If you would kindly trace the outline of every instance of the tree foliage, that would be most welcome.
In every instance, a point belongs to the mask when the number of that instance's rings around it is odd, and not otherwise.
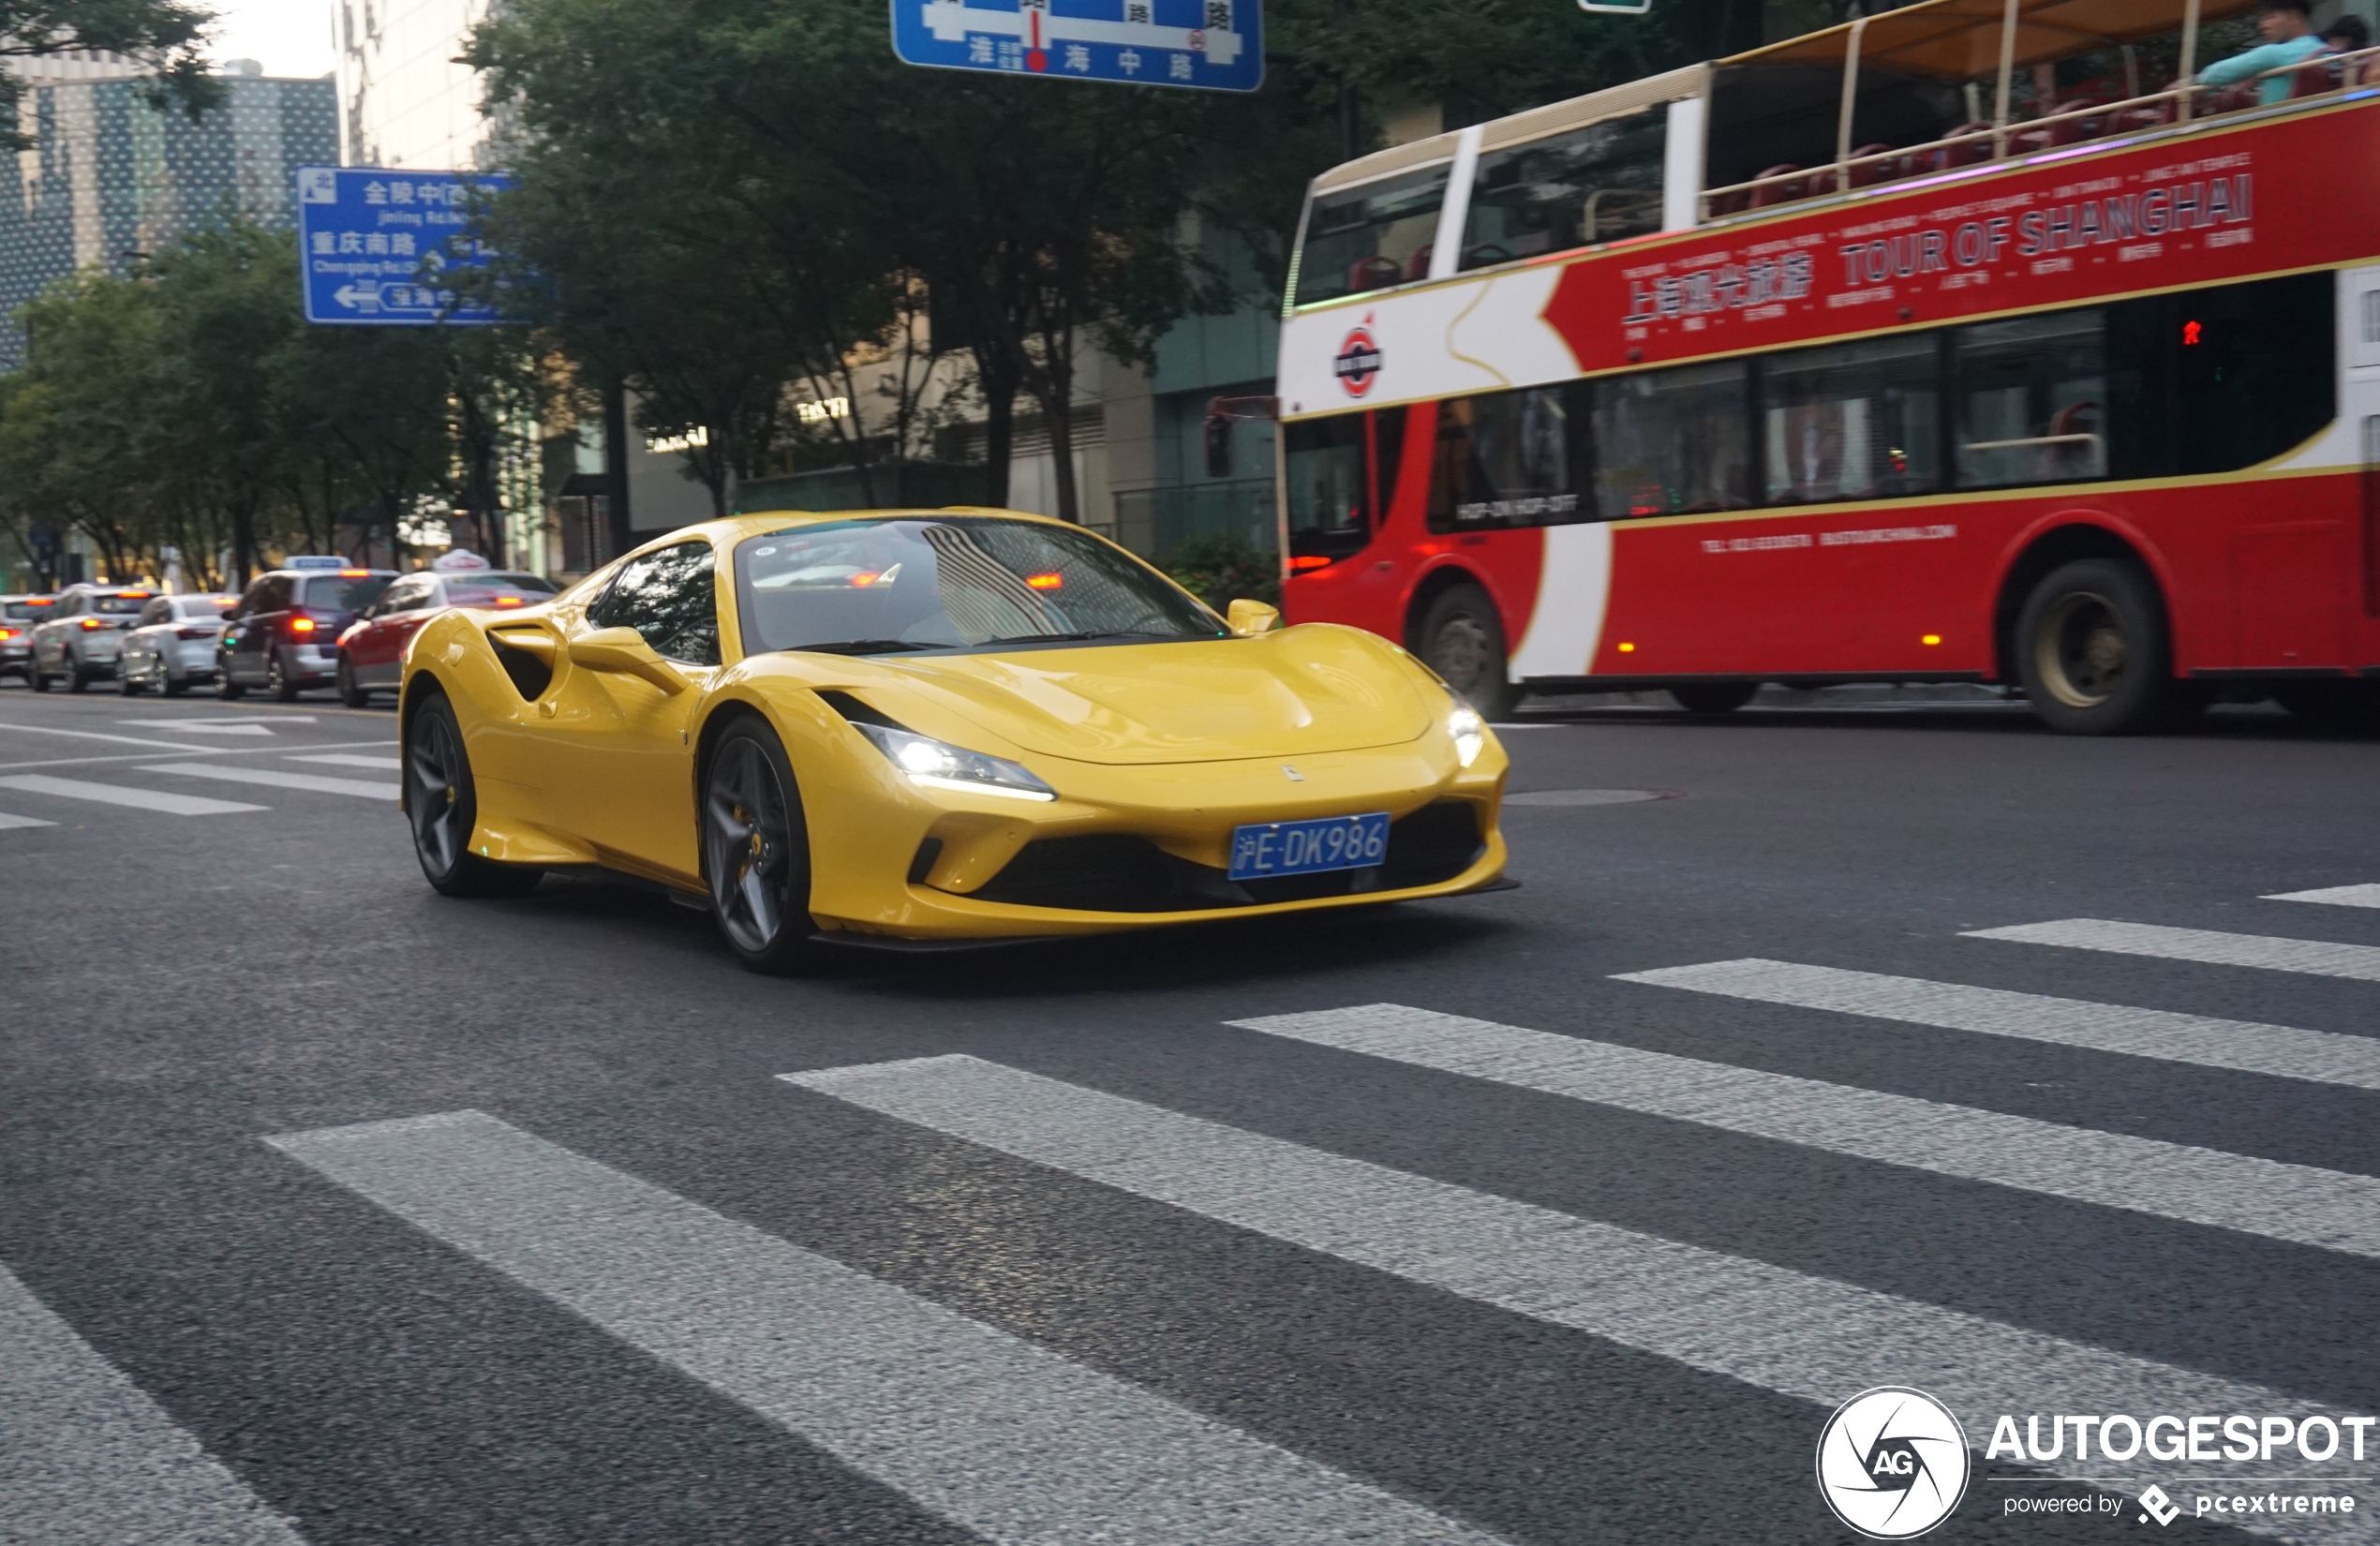
[[[0,63],[33,59],[76,51],[97,51],[122,55],[142,67],[137,88],[155,105],[179,104],[194,118],[219,101],[223,90],[207,65],[204,33],[216,14],[186,0],[0,0]],[[17,104],[27,86],[24,78],[13,70],[0,70],[0,146],[25,149],[32,141],[18,129]]]
[[[80,530],[114,576],[161,573],[161,550],[173,548],[196,581],[211,586],[242,581],[275,549],[329,551],[343,523],[392,533],[425,494],[464,497],[457,455],[458,345],[441,331],[311,327],[300,313],[297,253],[290,233],[234,221],[182,239],[117,277],[94,270],[77,275],[26,308],[28,349],[23,367],[0,381],[0,518],[29,558],[56,547],[33,541],[36,528]]]

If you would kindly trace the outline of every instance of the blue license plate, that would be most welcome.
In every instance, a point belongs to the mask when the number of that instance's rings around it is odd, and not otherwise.
[[[1386,811],[1364,814],[1239,826],[1235,828],[1228,874],[1233,881],[1330,871],[1373,866],[1383,862],[1389,834],[1390,817]]]

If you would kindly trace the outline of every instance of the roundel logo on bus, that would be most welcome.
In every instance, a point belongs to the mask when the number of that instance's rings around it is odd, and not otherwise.
[[[1349,331],[1332,363],[1333,374],[1350,396],[1360,398],[1367,394],[1382,364],[1382,353],[1371,331],[1372,316],[1368,312],[1362,322]]]

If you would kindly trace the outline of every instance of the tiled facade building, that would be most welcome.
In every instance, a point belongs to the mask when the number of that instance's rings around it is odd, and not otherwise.
[[[33,63],[19,111],[18,130],[32,142],[11,157],[0,157],[0,369],[13,368],[22,358],[22,337],[13,320],[17,311],[60,279],[85,266],[121,272],[130,261],[229,212],[271,225],[291,225],[295,167],[337,161],[338,101],[332,80],[282,80],[244,73],[227,74],[223,104],[196,122],[179,109],[159,110],[140,99],[128,67],[100,58]]]

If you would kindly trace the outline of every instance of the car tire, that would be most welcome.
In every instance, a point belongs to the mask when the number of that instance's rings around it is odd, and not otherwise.
[[[1509,718],[1522,694],[1510,680],[1506,640],[1498,611],[1488,594],[1477,585],[1458,584],[1439,592],[1425,611],[1416,633],[1416,654],[1483,717],[1492,721]]]
[[[2063,564],[2036,584],[2019,614],[2013,649],[2019,676],[2034,712],[2053,730],[2066,734],[2101,736],[2136,734],[2167,726],[2189,697],[2171,674],[2171,649],[2163,603],[2152,578],[2137,564],[2124,559],[2092,558]]]
[[[797,785],[780,739],[763,721],[748,716],[725,730],[705,758],[696,820],[703,877],[721,934],[741,966],[759,974],[784,974],[815,970],[820,956],[809,910],[811,871],[806,823]]]
[[[127,665],[120,662],[118,669],[118,685],[120,695],[126,697],[140,696],[145,690],[145,685],[138,681]]]
[[[542,868],[498,863],[469,851],[476,824],[475,792],[466,745],[451,705],[442,693],[432,691],[416,713],[406,736],[403,777],[407,813],[422,871],[436,891],[450,898],[501,898],[527,895],[542,879]]]
[[[350,662],[342,653],[338,660],[336,671],[337,692],[342,706],[353,709],[366,708],[369,705],[370,699],[368,691],[357,683]]]
[[[268,650],[266,669],[266,688],[278,702],[294,703],[298,701],[301,688],[298,682],[285,668],[279,650]]]
[[[37,658],[29,662],[26,675],[28,685],[33,691],[45,693],[50,691],[50,677],[40,669]]]
[[[64,658],[66,689],[70,694],[86,694],[94,678],[69,650]]]
[[[189,680],[186,676],[175,677],[169,667],[161,666],[159,686],[162,695],[168,698],[177,698],[186,695],[189,689]]]
[[[1669,688],[1670,694],[1688,714],[1697,717],[1714,717],[1733,712],[1748,704],[1757,692],[1759,683],[1718,682],[1691,684]]]

